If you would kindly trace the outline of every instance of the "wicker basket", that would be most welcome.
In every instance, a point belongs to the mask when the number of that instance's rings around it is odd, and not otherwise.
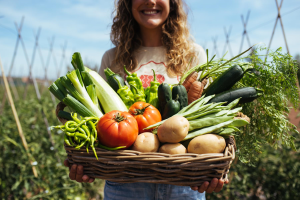
[[[216,178],[226,180],[230,166],[235,157],[235,141],[233,137],[231,137],[226,140],[227,145],[223,153],[201,154],[196,154],[190,153],[173,155],[162,153],[143,153],[132,150],[124,150],[110,151],[99,148],[95,148],[99,159],[97,160],[91,148],[88,154],[85,148],[78,150],[72,147],[65,145],[65,149],[68,155],[68,161],[72,164],[76,164],[83,165],[85,174],[91,177],[98,178],[121,183],[144,182],[151,183],[158,183],[185,186],[197,186],[201,184],[205,181],[211,181],[211,179]],[[56,110],[61,110],[65,106],[58,105]]]

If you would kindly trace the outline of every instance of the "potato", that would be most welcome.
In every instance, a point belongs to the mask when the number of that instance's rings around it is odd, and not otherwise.
[[[157,135],[152,134],[154,133],[149,132],[145,132],[140,134],[139,134],[132,147],[132,150],[134,150],[142,152],[157,152],[158,149],[160,145]]]
[[[176,154],[183,154],[187,152],[186,148],[181,144],[179,143],[171,144],[172,143],[168,144],[165,144],[160,147],[159,152],[161,153]]]
[[[199,136],[198,136],[192,139],[189,144],[188,147],[188,152],[191,153],[203,154],[210,153],[221,153],[224,151],[226,144],[225,139],[222,137],[218,135],[212,134],[207,134]]]
[[[177,143],[181,141],[187,136],[189,128],[189,123],[187,119],[181,116],[175,115],[168,119],[161,125],[158,128],[157,132],[158,138],[161,141],[159,142],[168,143]]]

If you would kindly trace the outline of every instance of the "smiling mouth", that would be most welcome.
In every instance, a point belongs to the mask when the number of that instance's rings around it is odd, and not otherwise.
[[[159,13],[159,11],[157,10],[154,10],[150,11],[142,11],[142,13],[147,15],[151,15]]]

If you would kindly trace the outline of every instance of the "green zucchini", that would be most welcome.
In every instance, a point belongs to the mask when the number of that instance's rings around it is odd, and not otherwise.
[[[214,103],[221,102],[227,102],[227,103],[223,105],[226,105],[235,100],[236,99],[241,98],[239,101],[239,103],[244,103],[251,102],[259,97],[263,95],[263,90],[257,88],[251,87],[243,87],[245,88],[241,88],[229,90],[224,92],[217,95],[208,102],[209,103],[216,102]]]
[[[106,69],[104,69],[105,76],[106,76],[108,84],[112,87],[115,92],[117,92],[119,88],[118,82],[114,79],[116,78],[120,83],[122,87],[125,86],[125,82],[123,78],[118,74],[115,73],[108,68]]]
[[[164,111],[162,117],[163,120],[168,118],[176,114],[180,111],[180,104],[178,100],[179,98],[179,96],[176,96],[178,97],[174,100],[172,100],[172,99],[167,102],[164,108]]]
[[[183,85],[179,84],[175,86],[174,86],[172,90],[172,99],[176,99],[178,94],[178,100],[180,104],[180,109],[182,109],[184,107],[188,106],[188,95],[186,89]]]
[[[164,83],[163,83],[159,85],[158,90],[158,98],[160,106],[160,113],[162,114],[164,113],[164,109],[168,101],[172,100],[172,96],[171,89],[169,85],[170,84]]]
[[[204,92],[206,95],[207,96],[220,93],[230,89],[232,86],[242,78],[245,72],[253,68],[252,66],[244,66],[234,65],[228,69],[223,73],[215,80],[212,82]]]

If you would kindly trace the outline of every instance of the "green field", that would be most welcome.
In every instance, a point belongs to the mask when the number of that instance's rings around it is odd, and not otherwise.
[[[63,134],[59,131],[53,130],[51,134],[55,144],[54,148],[52,147],[42,115],[42,110],[45,113],[50,125],[55,125],[60,123],[55,116],[55,106],[47,89],[43,89],[42,100],[39,102],[36,97],[32,84],[28,89],[28,93],[26,98],[15,102],[16,107],[27,142],[29,147],[30,159],[36,161],[35,166],[38,172],[38,178],[34,177],[28,157],[20,139],[11,108],[7,101],[5,105],[1,110],[0,121],[0,198],[3,199],[99,199],[103,199],[103,185],[104,181],[97,179],[93,184],[79,183],[70,180],[68,176],[68,168],[64,167],[62,163],[66,157],[66,153],[63,146]],[[219,193],[207,194],[207,199],[297,199],[300,195],[300,150],[294,151],[287,148],[279,148],[276,150],[267,146],[263,146],[264,151],[257,155],[258,160],[253,167],[242,163],[236,160],[232,165],[230,172],[230,184],[224,186],[223,190]],[[17,88],[20,97],[23,97],[24,86],[20,84]],[[2,84],[0,87],[0,96],[4,96],[4,88]],[[298,138],[295,143],[298,150],[300,146],[300,142]],[[299,134],[294,137],[299,138]],[[61,162],[57,162],[59,157]]]

